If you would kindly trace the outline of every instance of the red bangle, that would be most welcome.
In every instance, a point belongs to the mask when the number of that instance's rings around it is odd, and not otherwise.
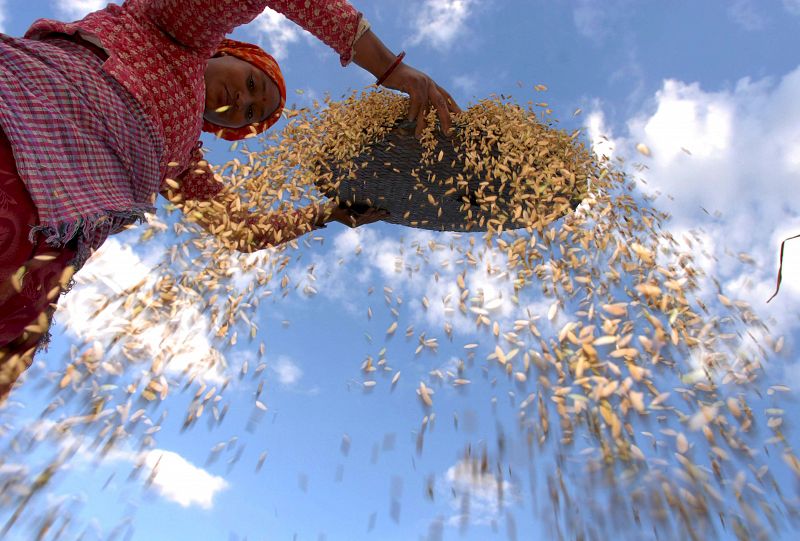
[[[398,54],[395,60],[392,64],[376,82],[376,86],[380,86],[386,80],[402,61],[406,54],[404,50],[399,54]]]

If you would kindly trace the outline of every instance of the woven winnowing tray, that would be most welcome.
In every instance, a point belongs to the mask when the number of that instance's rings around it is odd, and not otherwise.
[[[537,190],[534,182],[517,177],[512,182],[484,172],[475,172],[466,164],[466,150],[458,133],[451,139],[436,131],[436,146],[433,160],[423,161],[425,149],[415,137],[413,123],[400,123],[382,140],[369,146],[348,168],[336,163],[316,164],[331,172],[330,179],[317,184],[323,193],[358,212],[372,206],[390,211],[386,222],[423,229],[442,231],[485,231],[490,228],[515,229],[528,227],[533,222],[545,224],[558,219],[574,210],[586,194],[578,185],[565,186],[560,190]],[[499,153],[495,145],[490,154],[496,159]]]

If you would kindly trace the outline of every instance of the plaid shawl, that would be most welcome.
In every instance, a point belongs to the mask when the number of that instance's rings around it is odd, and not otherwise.
[[[62,246],[78,233],[82,233],[79,264],[110,235],[142,217],[144,213],[153,209],[153,197],[161,182],[159,159],[162,153],[162,141],[155,126],[136,101],[114,78],[102,69],[102,59],[82,45],[63,39],[32,40],[13,38],[0,34],[0,125],[11,143],[17,167],[37,208],[40,224],[31,230],[31,241],[41,232],[50,246]]]

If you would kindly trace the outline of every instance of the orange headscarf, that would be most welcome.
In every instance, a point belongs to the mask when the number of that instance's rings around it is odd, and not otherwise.
[[[278,87],[280,94],[280,102],[274,113],[264,121],[239,128],[231,128],[221,127],[206,120],[203,124],[203,131],[214,133],[220,138],[231,141],[242,139],[246,136],[253,133],[260,133],[267,129],[279,120],[286,101],[286,92],[285,83],[279,66],[274,58],[255,45],[230,39],[223,39],[214,56],[229,55],[250,63],[264,72]]]

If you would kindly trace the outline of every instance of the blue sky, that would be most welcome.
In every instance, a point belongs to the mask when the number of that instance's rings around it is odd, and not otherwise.
[[[159,409],[146,412],[154,420],[166,412],[163,427],[156,435],[158,453],[123,447],[100,462],[86,441],[75,435],[79,450],[40,498],[75,512],[69,539],[86,529],[86,539],[108,539],[117,527],[120,539],[291,539],[306,540],[507,539],[552,539],[551,522],[532,510],[545,508],[545,475],[555,462],[553,448],[541,450],[529,475],[522,446],[508,445],[512,475],[471,478],[461,460],[465,447],[495,449],[499,429],[513,441],[517,406],[528,394],[484,367],[483,354],[471,361],[463,345],[477,341],[491,350],[492,336],[455,320],[452,343],[441,329],[448,316],[441,310],[421,311],[419,298],[439,299],[447,291],[432,280],[395,272],[396,261],[413,265],[415,247],[437,241],[444,249],[430,255],[437,263],[449,258],[448,237],[379,224],[352,231],[334,224],[297,249],[289,294],[268,296],[259,312],[259,337],[217,354],[235,371],[248,362],[248,376],[234,379],[221,404],[230,404],[224,422],[212,429],[204,418],[187,432],[180,429],[191,394],[175,392]],[[656,1],[612,0],[411,0],[404,2],[354,2],[393,51],[407,50],[407,62],[433,76],[463,106],[494,93],[548,102],[565,130],[582,127],[598,152],[627,157],[643,191],[660,194],[655,204],[673,214],[668,227],[679,238],[691,232],[706,271],[718,280],[727,296],[750,302],[784,343],[760,388],[779,383],[796,388],[800,374],[794,361],[800,330],[800,244],[788,245],[781,296],[770,304],[780,240],[800,231],[800,216],[792,201],[800,186],[800,69],[795,52],[800,23],[798,0]],[[141,243],[139,230],[115,237],[80,275],[82,283],[62,301],[52,345],[1,415],[9,433],[42,430],[61,415],[38,417],[52,397],[47,381],[60,377],[70,342],[95,335],[100,343],[113,320],[90,318],[95,295],[136,283],[160,256],[167,239]],[[304,105],[328,93],[335,97],[373,82],[355,66],[341,68],[334,53],[281,17],[269,13],[234,35],[274,51],[284,69],[291,104]],[[0,0],[0,30],[19,37],[37,17],[74,18],[100,4],[91,0]],[[215,349],[200,313],[189,313],[174,337],[189,349],[174,360],[181,367]],[[30,453],[7,454],[5,467],[35,467],[56,451],[43,444]],[[430,371],[452,372],[459,358],[470,365],[470,386],[441,385]],[[507,294],[508,285],[476,272],[468,278],[488,296]],[[789,409],[796,403],[796,392],[763,392],[764,404]],[[409,325],[438,339],[436,352],[402,336]],[[365,375],[360,368],[368,356],[377,363],[383,348],[392,372]],[[433,411],[424,410],[414,390],[422,379],[435,388]],[[225,145],[204,136],[212,163],[223,163],[233,156]],[[467,527],[461,528],[460,501],[450,496],[467,488],[473,493]],[[34,516],[24,516],[7,538],[29,540]],[[398,332],[386,340],[392,307],[400,314]],[[163,466],[146,489],[144,481],[160,455]],[[145,463],[141,480],[127,480],[139,460]],[[653,155],[647,159],[634,151],[638,142],[647,144]],[[424,431],[422,452],[417,450],[423,419],[435,412]],[[207,391],[222,381],[207,373]],[[402,378],[392,387],[390,378],[399,369]],[[534,504],[530,487],[543,491]],[[534,92],[535,84],[547,84],[547,92]],[[508,497],[497,501],[498,485]],[[315,280],[306,277],[313,263]]]

